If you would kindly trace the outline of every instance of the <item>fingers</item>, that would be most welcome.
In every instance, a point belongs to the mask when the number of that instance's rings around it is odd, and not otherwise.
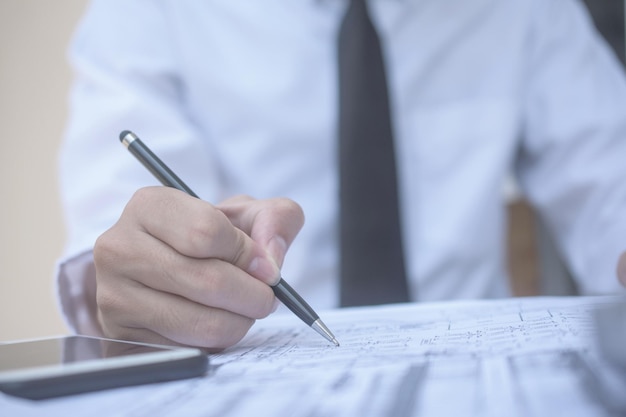
[[[98,238],[94,247],[94,262],[96,270],[98,317],[106,336],[152,343],[180,344],[219,349],[232,345],[242,338],[256,319],[267,316],[275,307],[275,298],[272,289],[267,285],[276,282],[280,276],[279,268],[271,256],[282,262],[285,252],[302,225],[303,217],[300,207],[286,199],[258,200],[242,197],[229,201],[219,208],[179,191],[165,187],[148,187],[137,192],[128,204],[118,222]]]
[[[125,285],[122,291],[108,287],[98,289],[98,303],[103,321],[103,330],[108,337],[125,340],[136,340],[148,343],[205,347],[213,349],[222,349],[238,342],[254,323],[254,319],[235,314],[224,310],[209,307],[189,301],[176,295],[161,292],[139,285]],[[127,306],[133,305],[133,314],[128,314]]]
[[[275,299],[271,288],[230,263],[216,258],[202,259],[184,256],[166,244],[141,230],[129,229],[118,224],[101,236],[97,241],[94,251],[97,281],[97,300],[100,322],[106,336],[117,339],[134,340],[151,343],[181,344],[219,349],[232,345],[242,338],[256,319],[267,316],[273,310]]]
[[[276,263],[271,261],[263,249],[241,229],[235,227],[224,213],[208,203],[171,188],[161,187],[148,187],[137,191],[127,206],[121,220],[137,225],[148,234],[164,242],[183,255],[198,258],[219,258],[234,265],[267,283],[273,283],[280,274]]]
[[[274,296],[272,290],[264,283],[251,277],[248,273],[225,261],[214,258],[201,259],[184,256],[163,242],[141,231],[131,232],[116,225],[98,240],[96,253],[98,276],[102,278],[107,277],[107,271],[115,271],[109,279],[119,283],[125,280],[133,280],[145,286],[161,292],[176,294],[187,299],[204,305],[227,310],[237,314],[252,318],[262,318],[270,314],[274,306]],[[100,278],[99,286],[103,285]]]
[[[250,236],[266,250],[279,266],[282,265],[287,250],[304,224],[304,214],[301,207],[293,201],[285,198],[278,198],[262,200],[255,200],[247,196],[238,196],[227,200],[217,206],[228,217],[231,222]]]

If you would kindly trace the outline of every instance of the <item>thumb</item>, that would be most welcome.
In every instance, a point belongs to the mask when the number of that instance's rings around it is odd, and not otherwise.
[[[264,249],[269,257],[280,267],[282,266],[287,250],[304,224],[304,214],[302,209],[295,201],[285,198],[277,198],[257,200],[247,196],[237,196],[224,201],[217,208],[224,212],[231,222],[249,236]]]

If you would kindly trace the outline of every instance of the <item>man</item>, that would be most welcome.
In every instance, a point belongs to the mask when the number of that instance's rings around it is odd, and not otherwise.
[[[275,2],[120,1],[93,1],[72,43],[72,61],[78,74],[72,97],[72,116],[62,151],[61,172],[70,238],[59,273],[60,296],[66,317],[77,331],[137,340],[221,348],[237,342],[257,318],[265,317],[277,306],[269,286],[282,274],[316,309],[338,306],[338,269],[337,36],[348,2],[311,0]],[[503,182],[514,171],[524,193],[545,219],[583,293],[608,293],[620,290],[614,269],[626,243],[626,175],[622,155],[626,154],[626,85],[620,64],[593,28],[583,6],[575,0],[479,1],[448,0],[382,1],[369,1],[369,12],[382,40],[388,79],[399,178],[400,210],[410,299],[422,301],[461,298],[510,296],[505,270]],[[148,172],[121,149],[116,136],[124,129],[133,130],[206,201],[221,202],[215,206],[166,187],[144,187],[155,183]]]

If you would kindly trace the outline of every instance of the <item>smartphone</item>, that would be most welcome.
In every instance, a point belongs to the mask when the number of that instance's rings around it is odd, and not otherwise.
[[[31,399],[43,399],[111,388],[189,378],[204,375],[208,368],[208,355],[198,349],[145,344],[84,336],[62,336],[49,338],[5,343],[0,343],[0,391],[10,395]]]

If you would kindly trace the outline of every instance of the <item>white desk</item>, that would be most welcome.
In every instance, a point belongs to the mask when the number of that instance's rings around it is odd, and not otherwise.
[[[0,415],[7,416],[208,416],[222,417],[299,416],[392,416],[396,417],[413,416],[612,416],[600,379],[607,368],[595,343],[594,311],[617,302],[617,298],[597,297],[573,298],[569,297],[438,303],[349,309],[323,312],[322,317],[341,343],[339,349],[329,344],[291,315],[276,315],[258,322],[243,342],[221,354],[211,356],[211,372],[204,378],[107,391],[33,403],[0,395]]]

